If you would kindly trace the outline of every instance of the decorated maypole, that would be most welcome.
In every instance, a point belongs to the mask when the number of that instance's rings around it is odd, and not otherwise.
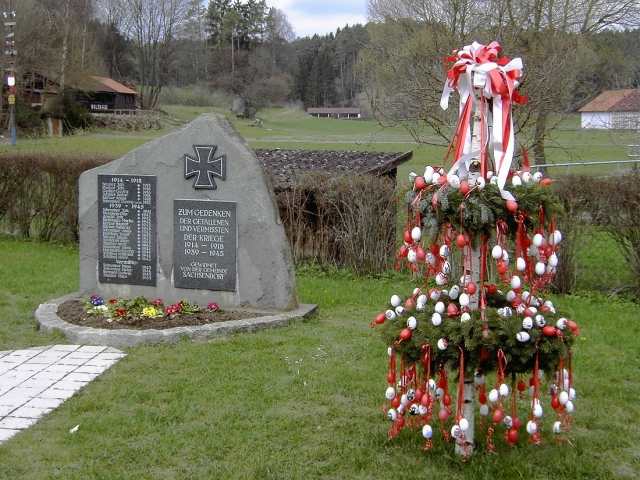
[[[397,436],[405,427],[420,429],[425,440],[424,449],[430,450],[437,425],[443,440],[455,442],[456,452],[468,458],[478,442],[477,422],[485,430],[484,444],[487,451],[496,451],[495,433],[502,428],[506,444],[516,445],[523,426],[532,443],[540,444],[544,412],[541,386],[547,380],[551,408],[557,414],[551,430],[560,438],[569,428],[575,397],[571,364],[571,347],[580,330],[575,322],[559,314],[552,302],[544,298],[544,291],[555,275],[562,236],[554,223],[560,207],[549,187],[551,181],[538,173],[531,173],[524,149],[520,168],[514,168],[515,139],[511,105],[527,101],[517,92],[523,69],[522,61],[501,56],[501,46],[496,41],[486,46],[475,43],[453,53],[441,101],[442,108],[447,109],[451,93],[457,92],[460,99],[459,116],[453,140],[443,166],[427,166],[423,175],[411,174],[413,187],[407,195],[408,218],[403,243],[398,254],[398,265],[405,264],[421,282],[409,296],[392,295],[388,309],[376,316],[371,325],[379,327],[388,345],[389,365],[384,413],[391,422],[389,438]],[[480,422],[475,421],[477,397]]]

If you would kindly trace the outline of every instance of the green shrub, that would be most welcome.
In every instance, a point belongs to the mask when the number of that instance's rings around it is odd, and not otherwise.
[[[64,157],[41,154],[0,154],[0,219],[5,232],[26,237],[33,237],[44,240],[78,241],[78,178],[82,172],[108,162],[107,158]]]

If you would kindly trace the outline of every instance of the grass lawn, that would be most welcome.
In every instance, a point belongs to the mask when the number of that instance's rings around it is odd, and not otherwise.
[[[541,448],[524,444],[511,450],[499,440],[499,456],[478,455],[467,465],[461,464],[439,440],[431,454],[421,453],[418,433],[405,432],[393,443],[386,442],[386,423],[379,410],[385,386],[386,348],[368,324],[372,315],[392,291],[407,291],[409,283],[395,274],[383,279],[357,279],[338,271],[329,274],[302,268],[298,276],[300,300],[320,304],[318,316],[287,328],[229,337],[210,342],[134,348],[123,361],[30,429],[0,447],[0,479],[50,479],[333,478],[423,478],[429,476],[451,479],[517,478],[538,479],[589,479],[636,478],[640,477],[640,431],[637,427],[640,390],[638,344],[640,307],[636,304],[610,300],[596,295],[557,298],[581,324],[582,336],[576,349],[577,411],[570,445],[556,446],[549,436]],[[77,287],[77,252],[75,248],[2,239],[0,246],[0,349],[62,341],[36,332],[31,313],[39,302]],[[79,423],[81,428],[73,435],[67,431]]]

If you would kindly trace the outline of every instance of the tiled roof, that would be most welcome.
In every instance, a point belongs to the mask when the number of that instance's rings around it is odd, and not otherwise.
[[[271,177],[274,187],[278,190],[286,189],[292,185],[297,175],[315,171],[335,173],[368,173],[376,175],[383,175],[393,170],[412,157],[413,152],[399,153],[348,151],[317,151],[295,150],[268,150],[260,149],[255,151],[257,157],[264,166],[266,171]]]
[[[626,89],[622,90],[610,90],[604,91],[584,106],[578,110],[581,112],[623,112],[627,111],[640,112],[640,89]]]

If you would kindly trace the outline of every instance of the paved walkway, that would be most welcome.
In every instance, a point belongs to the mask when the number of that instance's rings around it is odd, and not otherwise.
[[[20,431],[34,424],[43,416],[57,407],[88,383],[101,374],[126,354],[114,348],[101,346],[56,345],[45,347],[0,352],[0,443],[4,442]]]

